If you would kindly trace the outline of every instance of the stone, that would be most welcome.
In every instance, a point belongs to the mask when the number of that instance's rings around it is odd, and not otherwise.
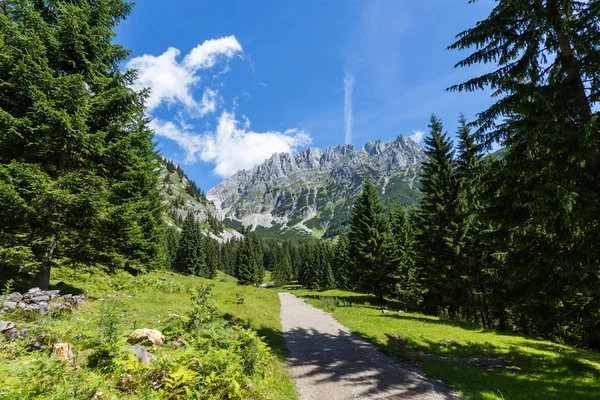
[[[185,342],[183,339],[182,335],[178,335],[176,339],[176,340],[171,343],[171,347],[174,349],[177,349],[181,347],[185,346]]]
[[[160,331],[153,329],[144,328],[142,329],[138,329],[132,332],[128,337],[128,343],[133,344],[148,345],[157,346],[164,343],[165,339],[163,335]]]
[[[20,332],[17,328],[13,328],[5,332],[4,336],[5,336],[7,340],[11,342],[14,341],[20,337]]]
[[[36,287],[29,289],[28,293],[36,293],[41,292],[41,289]]]
[[[147,364],[156,361],[157,357],[149,352],[146,346],[135,345],[131,347],[132,352],[133,352],[141,363]]]
[[[138,383],[134,376],[130,374],[122,374],[119,376],[119,380],[117,385],[118,389],[124,392],[134,390],[138,385]]]
[[[9,309],[13,309],[17,308],[18,303],[17,302],[9,301],[5,301],[4,304],[4,308]]]
[[[26,350],[30,352],[42,350],[47,349],[49,346],[49,340],[47,336],[48,335],[42,334],[31,339],[29,343],[26,347]]]
[[[35,302],[46,302],[50,300],[50,296],[46,295],[40,295],[42,296],[37,296],[32,299]]]
[[[58,357],[62,361],[69,365],[71,364],[74,357],[73,352],[73,346],[69,343],[57,343],[53,345],[53,351]]]
[[[168,375],[168,372],[164,369],[156,369],[158,370],[153,370],[148,372],[146,375],[150,383],[151,387],[155,390],[157,390],[161,388]]]
[[[27,304],[24,309],[26,311],[31,311],[39,313],[41,309],[41,306],[35,303],[30,303],[32,304]]]
[[[105,394],[102,392],[98,392],[94,394],[94,396],[90,399],[93,400],[98,400]]]
[[[7,297],[7,301],[11,301],[17,303],[21,301],[23,296],[19,293],[17,292],[13,292]]]
[[[543,338],[538,336],[538,337],[535,338],[536,341],[543,341],[544,339]]]
[[[14,323],[13,323],[9,321],[0,321],[0,333],[3,333],[14,328],[15,327]]]

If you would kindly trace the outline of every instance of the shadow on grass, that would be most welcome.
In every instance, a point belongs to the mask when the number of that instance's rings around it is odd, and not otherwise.
[[[63,282],[59,282],[58,284],[49,286],[49,290],[60,290],[61,295],[66,294],[78,295],[85,293],[82,289]],[[13,287],[12,291],[23,293],[27,292],[31,288],[35,287],[31,281],[17,281],[13,283]]]
[[[455,342],[441,343],[423,339],[419,342],[406,339],[399,335],[386,334],[383,342],[365,332],[355,331],[356,334],[379,346],[385,353],[397,356],[408,362],[420,365],[428,377],[437,378],[451,384],[458,390],[467,394],[473,400],[496,398],[508,400],[522,400],[543,399],[556,400],[571,399],[596,400],[600,391],[600,368],[596,368],[589,362],[599,362],[595,354],[576,351],[557,350],[563,347],[525,339],[523,344],[507,347],[497,346],[489,342],[463,344]]]

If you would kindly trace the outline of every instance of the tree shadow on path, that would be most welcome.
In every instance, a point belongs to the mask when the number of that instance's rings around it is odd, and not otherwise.
[[[435,382],[428,381],[399,363],[396,359],[384,354],[372,345],[346,331],[340,330],[335,334],[324,333],[311,329],[296,328],[284,333],[289,354],[289,364],[294,372],[296,380],[309,381],[311,385],[325,387],[331,385],[338,389],[352,394],[352,398],[387,399],[399,398],[406,399],[455,399],[460,398],[450,394],[448,390]],[[323,399],[345,398],[341,392],[332,393],[333,397],[325,395]]]

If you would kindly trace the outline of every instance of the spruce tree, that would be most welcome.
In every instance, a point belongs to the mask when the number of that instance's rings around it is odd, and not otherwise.
[[[262,283],[264,278],[263,250],[260,236],[255,232],[250,232],[240,242],[237,254],[237,260],[235,274],[239,284],[244,285],[248,285],[252,284],[257,285]]]
[[[432,116],[429,125],[430,131],[425,140],[427,159],[424,164],[420,188],[422,193],[422,198],[418,218],[418,245],[419,257],[418,262],[421,282],[426,290],[424,301],[427,312],[436,312],[440,306],[450,306],[456,312],[456,305],[453,297],[454,293],[454,278],[456,231],[456,217],[458,213],[458,187],[455,171],[455,165],[454,154],[451,141],[443,130],[443,125],[437,117]]]
[[[286,255],[283,247],[278,245],[273,246],[274,252],[273,263],[272,278],[275,286],[280,287],[289,283],[291,276],[291,265],[289,264],[289,260]]]
[[[398,203],[392,209],[389,217],[392,242],[390,259],[397,264],[398,275],[397,284],[397,291],[400,299],[407,303],[416,304],[421,301],[422,293],[422,288],[418,278],[418,273],[416,269],[416,246],[414,233],[409,214],[405,207]]]
[[[218,269],[221,262],[221,255],[219,243],[215,240],[207,236],[204,237],[205,249],[205,255],[206,259],[205,264],[205,270],[199,275],[206,278],[211,279],[215,277]]]
[[[394,286],[395,268],[388,258],[389,244],[389,227],[377,192],[373,184],[367,180],[360,196],[356,199],[351,220],[351,227],[348,236],[353,267],[352,280],[357,289],[365,292],[375,294],[379,299],[383,299],[385,295],[391,294]]]
[[[333,271],[334,277],[337,287],[342,289],[351,290],[353,289],[352,280],[352,270],[353,272],[352,260],[350,256],[350,246],[347,234],[343,234],[339,236],[334,249],[333,262]]]
[[[600,28],[597,22],[600,1],[547,0],[532,3],[500,0],[488,18],[461,34],[451,48],[458,49],[474,48],[473,53],[457,65],[462,67],[480,63],[497,64],[496,71],[472,79],[450,89],[469,91],[492,87],[500,99],[477,117],[477,137],[484,146],[499,140],[505,149],[504,158],[496,163],[486,178],[486,215],[493,225],[489,241],[493,246],[495,274],[501,280],[503,297],[496,310],[501,329],[513,324],[523,331],[600,346],[600,328],[599,321],[600,299],[598,266],[600,262],[600,204],[597,200],[600,189],[600,119],[596,111],[600,97],[600,58]],[[518,316],[509,321],[511,315]]]
[[[179,242],[180,234],[177,228],[173,226],[167,227],[165,238],[166,265],[168,269],[174,268],[176,258],[179,246]]]
[[[180,272],[189,274],[198,275],[206,271],[206,259],[203,236],[199,224],[190,212],[184,222],[180,239],[179,246],[175,263],[175,269]]]
[[[13,273],[27,269],[32,273],[37,269],[35,285],[48,287],[51,267],[59,257],[64,265],[97,263],[113,268],[128,266],[138,268],[158,266],[164,264],[162,213],[157,184],[157,166],[143,105],[145,92],[137,93],[127,87],[136,78],[133,71],[120,72],[119,67],[130,53],[122,47],[112,43],[115,26],[130,13],[132,5],[123,1],[101,0],[92,2],[5,1],[0,14],[0,85],[3,89],[0,98],[0,196],[3,206],[0,212],[0,270]],[[11,215],[4,204],[9,204]]]
[[[249,285],[254,283],[255,276],[254,265],[252,257],[252,252],[250,240],[246,238],[242,239],[238,247],[237,256],[235,267],[235,276],[238,280],[238,284],[243,285]]]

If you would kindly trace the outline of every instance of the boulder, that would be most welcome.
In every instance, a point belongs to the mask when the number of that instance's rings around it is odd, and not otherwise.
[[[157,357],[149,352],[146,346],[135,345],[131,347],[132,352],[133,352],[141,363],[147,364],[156,361]]]
[[[70,365],[74,357],[72,349],[72,345],[69,343],[57,343],[53,345],[53,352],[58,356],[60,360]]]
[[[28,293],[36,293],[41,292],[41,289],[36,287],[34,288],[29,289]]]
[[[153,329],[144,328],[142,329],[138,329],[132,332],[128,337],[128,343],[133,344],[147,345],[157,346],[164,343],[165,339],[163,335],[160,331]]]

